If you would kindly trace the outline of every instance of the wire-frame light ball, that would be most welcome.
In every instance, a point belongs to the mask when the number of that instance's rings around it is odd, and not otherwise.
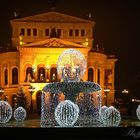
[[[79,116],[79,109],[78,105],[75,104],[69,100],[65,100],[65,101],[60,102],[56,108],[55,111],[55,119],[57,122],[61,127],[69,127],[73,126],[76,122]]]
[[[14,112],[14,117],[16,121],[24,121],[26,117],[27,114],[25,109],[21,106],[17,108],[16,108]]]
[[[67,49],[69,50],[66,50],[59,56],[57,64],[57,71],[60,77],[63,81],[80,81],[80,80],[83,76],[86,70],[86,64],[87,66],[86,60],[84,56],[80,51],[72,49]]]
[[[140,120],[140,105],[138,105],[138,108],[136,110],[136,114],[139,120]]]
[[[109,108],[106,106],[102,106],[101,109],[101,113],[105,113],[103,112],[107,111],[105,110]]]
[[[11,106],[8,102],[4,101],[0,101],[0,123],[6,123],[11,119],[12,115],[12,107]]]
[[[104,126],[110,127],[119,126],[119,125],[121,121],[121,117],[120,113],[115,107],[111,106],[109,107],[106,109],[104,109],[106,110],[102,112],[101,116],[101,120]]]
[[[104,105],[104,106],[101,107],[100,112],[100,120],[102,123],[102,117],[103,113],[107,110],[105,109],[108,109],[108,107]]]

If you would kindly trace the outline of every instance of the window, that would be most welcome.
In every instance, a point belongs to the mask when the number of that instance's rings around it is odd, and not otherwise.
[[[61,36],[61,29],[57,29],[57,33],[58,37]]]
[[[35,27],[33,30],[33,36],[37,36],[37,29]]]
[[[25,29],[23,28],[21,28],[20,35],[23,35],[24,37],[25,33]]]
[[[79,30],[77,28],[75,31],[75,36],[79,36]]]
[[[13,68],[12,73],[12,84],[18,84],[18,69],[17,68]]]
[[[45,82],[45,68],[41,67],[38,69],[38,81],[41,82]]]
[[[27,31],[27,36],[31,36],[31,29],[28,28]]]
[[[51,67],[50,74],[50,81],[52,82],[56,82],[57,80],[57,69],[53,67],[52,69]]]
[[[28,67],[26,70],[26,77],[25,82],[31,82],[33,78],[33,72],[32,67]]]
[[[49,36],[49,29],[45,29],[45,36]]]
[[[5,69],[4,74],[4,85],[7,85],[8,83],[8,71],[9,70]]]
[[[85,36],[85,30],[83,29],[81,29],[81,36]]]
[[[73,36],[73,30],[71,28],[69,31],[69,36]]]
[[[89,68],[88,71],[88,81],[89,81],[93,82],[94,76],[94,72],[92,68]]]

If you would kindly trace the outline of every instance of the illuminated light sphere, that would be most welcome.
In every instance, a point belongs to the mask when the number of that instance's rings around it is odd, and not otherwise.
[[[55,119],[60,126],[65,127],[70,127],[74,125],[77,120],[79,116],[79,109],[78,105],[75,104],[69,100],[65,100],[65,101],[60,102],[56,108],[55,111]]]
[[[101,113],[104,113],[107,108],[108,110],[108,107],[106,106],[102,106],[101,109]]]
[[[16,120],[17,121],[24,121],[26,117],[26,113],[27,114],[25,109],[24,108],[20,106],[21,107],[16,108],[14,112],[14,117]]]
[[[12,115],[12,108],[8,102],[4,101],[0,101],[0,123],[6,123],[11,119]]]
[[[136,111],[136,114],[139,120],[140,120],[140,105],[139,105]]]
[[[84,56],[80,51],[72,49],[69,49],[65,51],[59,56],[57,64],[57,71],[60,77],[63,81],[80,81],[80,80],[83,76],[85,72],[87,63],[86,64],[86,60]]]
[[[100,119],[102,122],[102,116],[103,114],[106,110],[107,109],[109,108],[106,106],[102,106],[100,112]]]
[[[104,126],[110,127],[113,126],[118,126],[119,125],[121,121],[121,117],[120,113],[115,107],[111,106],[109,107],[103,112],[102,112],[101,116],[101,120]]]

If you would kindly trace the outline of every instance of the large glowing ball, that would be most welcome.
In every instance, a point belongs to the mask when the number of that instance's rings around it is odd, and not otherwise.
[[[102,111],[101,118],[103,125],[109,127],[114,126],[118,126],[119,125],[121,121],[121,117],[120,113],[117,109],[112,106],[111,106],[108,108],[103,112]]]
[[[80,80],[83,76],[85,72],[87,63],[86,64],[86,60],[84,56],[80,51],[72,49],[67,49],[69,50],[66,50],[59,56],[57,64],[57,71],[60,77],[63,81],[80,81]]]
[[[109,108],[106,106],[102,106],[100,112],[100,114],[103,114],[106,110],[107,109]]]
[[[21,107],[16,108],[14,112],[14,117],[16,120],[17,121],[24,121],[26,117],[26,113],[27,114],[25,109],[24,108],[20,106]]]
[[[139,120],[140,120],[140,105],[139,105],[136,111],[136,114]]]
[[[4,101],[0,101],[0,123],[6,123],[11,119],[12,115],[12,108],[8,102]]]
[[[100,112],[100,121],[102,121],[102,116],[103,114],[106,110],[107,109],[109,108],[106,106],[102,106]]]
[[[107,108],[108,110],[108,107],[106,106],[102,106],[101,109],[101,113],[104,113]]]
[[[77,120],[79,116],[79,109],[78,105],[75,104],[69,100],[65,100],[65,101],[60,102],[56,108],[55,111],[55,119],[60,126],[65,127],[70,127],[74,125]]]

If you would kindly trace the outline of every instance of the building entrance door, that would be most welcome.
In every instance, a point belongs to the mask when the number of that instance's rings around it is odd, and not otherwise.
[[[40,89],[36,94],[36,99],[37,109],[37,113],[40,114],[41,114],[41,97],[42,91]]]

